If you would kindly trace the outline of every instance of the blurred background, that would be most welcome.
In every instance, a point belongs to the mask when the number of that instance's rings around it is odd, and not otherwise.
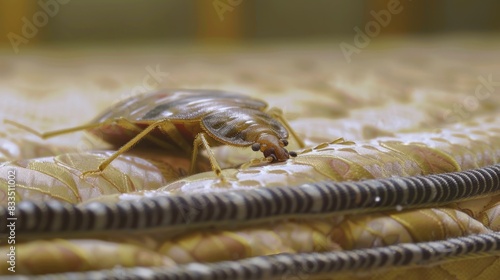
[[[22,36],[27,21],[35,25],[37,34],[31,38],[23,37],[30,41],[21,43],[23,47],[31,47],[43,44],[132,42],[137,43],[166,41],[171,42],[193,42],[201,44],[211,42],[244,42],[266,40],[329,40],[354,36],[353,26],[362,26],[374,18],[370,11],[386,10],[391,0],[353,0],[345,1],[323,0],[154,0],[145,1],[125,0],[0,0],[0,44],[9,45],[13,39],[22,40],[12,37],[12,33]],[[400,0],[400,7],[407,10],[402,14],[393,16],[389,25],[381,29],[380,35],[441,35],[447,33],[498,33],[500,29],[500,1],[494,0],[471,1],[465,0],[422,0],[418,1]],[[11,32],[11,37],[3,35]]]

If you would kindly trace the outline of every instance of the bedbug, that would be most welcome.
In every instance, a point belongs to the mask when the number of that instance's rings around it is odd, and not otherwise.
[[[194,170],[199,145],[203,145],[207,151],[211,165],[217,176],[223,179],[219,165],[216,160],[210,147],[225,144],[244,147],[250,146],[255,151],[261,151],[268,162],[275,162],[284,161],[297,154],[284,149],[288,144],[287,139],[290,133],[295,139],[300,147],[304,147],[304,143],[300,140],[282,116],[281,110],[273,108],[267,110],[267,104],[263,101],[246,96],[224,91],[208,90],[165,90],[157,92],[131,97],[118,103],[86,125],[44,133],[39,133],[28,127],[11,121],[6,121],[31,132],[43,138],[47,138],[81,130],[85,130],[111,144],[122,147],[99,165],[98,169],[84,172],[82,176],[101,172],[117,157],[128,150],[144,138],[150,141],[141,141],[146,145],[157,144],[169,150],[181,150],[192,154],[190,172]]]

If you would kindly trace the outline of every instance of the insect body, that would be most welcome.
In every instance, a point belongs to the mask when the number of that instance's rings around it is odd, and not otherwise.
[[[217,175],[221,178],[221,170],[209,146],[225,144],[236,146],[251,146],[254,151],[261,151],[269,162],[283,161],[296,154],[285,149],[288,143],[289,131],[302,148],[303,143],[290,128],[277,109],[271,109],[266,112],[267,106],[265,102],[245,96],[227,92],[208,90],[166,90],[141,96],[132,97],[117,104],[109,110],[105,112],[88,125],[45,133],[39,133],[29,128],[10,121],[9,122],[22,127],[44,138],[86,129],[91,133],[114,145],[122,145],[119,150],[100,164],[97,170],[87,171],[83,175],[100,172],[110,164],[116,157],[125,152],[144,138],[169,150],[181,150],[192,154],[191,170],[193,169],[197,154],[199,145],[203,145],[208,152],[210,162]]]

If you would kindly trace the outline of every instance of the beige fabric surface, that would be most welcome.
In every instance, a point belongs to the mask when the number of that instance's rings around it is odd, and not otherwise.
[[[267,44],[248,47],[194,48],[183,45],[173,46],[114,47],[94,49],[62,47],[23,51],[20,55],[11,54],[8,49],[0,50],[0,119],[9,119],[26,125],[38,131],[46,131],[84,124],[115,103],[128,97],[164,88],[191,88],[229,90],[266,100],[270,107],[280,107],[292,126],[306,143],[305,155],[287,163],[293,171],[293,164],[309,164],[316,168],[319,164],[307,162],[307,154],[329,149],[318,144],[341,138],[355,143],[346,157],[365,167],[375,163],[366,161],[365,155],[371,155],[366,148],[372,145],[389,156],[396,150],[411,157],[422,150],[403,150],[400,146],[393,148],[384,144],[399,140],[406,143],[424,143],[436,151],[448,154],[456,164],[451,166],[449,172],[478,167],[480,162],[498,162],[500,152],[485,159],[487,151],[500,151],[498,146],[500,95],[500,41],[487,38],[458,37],[429,40],[414,39],[406,41],[375,40],[347,63],[336,43],[298,44]],[[116,265],[172,265],[183,262],[224,260],[234,258],[228,252],[233,249],[220,245],[232,238],[247,245],[241,247],[241,257],[321,248],[330,250],[345,249],[342,240],[377,243],[365,234],[372,219],[387,219],[386,228],[397,231],[409,241],[417,240],[418,230],[413,228],[413,221],[421,222],[420,217],[435,215],[446,218],[436,220],[437,227],[452,231],[443,238],[498,230],[498,201],[496,197],[490,200],[453,205],[452,209],[426,209],[403,218],[385,213],[374,213],[370,216],[339,217],[334,221],[314,221],[314,225],[286,222],[277,225],[207,233],[212,239],[203,239],[203,234],[194,232],[168,240],[153,236],[131,237],[124,236],[120,242],[145,246],[120,248],[133,255],[139,249],[150,255],[149,262],[128,261]],[[10,125],[0,123],[0,157],[3,162],[53,156],[69,152],[79,153],[94,149],[108,149],[113,148],[80,132],[44,140]],[[486,276],[500,273],[497,257],[480,259],[481,270],[458,270],[479,260],[464,260],[430,268],[424,267],[392,271],[376,276],[391,279],[430,277],[436,279],[455,276],[459,279],[492,279]],[[217,158],[223,167],[235,167],[259,156],[250,150],[223,146],[215,149]],[[55,243],[62,251],[84,245],[88,259],[97,248],[91,242],[68,239],[27,244],[23,252],[50,250]],[[306,174],[287,177],[290,183],[312,178],[333,178],[318,168]],[[286,239],[295,229],[298,242],[294,239],[278,248],[268,248],[265,241]],[[217,244],[220,255],[210,255],[204,241],[218,239],[225,241]],[[404,170],[386,165],[384,170],[395,170],[394,175],[405,175]],[[341,230],[350,231],[354,236],[330,235]],[[171,185],[188,184],[196,180],[190,177]],[[415,169],[417,174],[432,174],[435,170]],[[31,272],[48,272],[34,263]],[[273,169],[278,167],[260,169],[259,177]],[[102,239],[119,242],[117,237],[103,236]],[[332,153],[341,152],[343,147],[333,146]],[[398,223],[408,225],[407,231],[395,229],[401,227]],[[81,270],[104,268],[96,264]],[[292,149],[298,150],[297,144],[290,140]],[[343,180],[355,177],[342,176],[333,179]],[[362,280],[373,276],[354,275]],[[361,179],[367,173],[354,173]],[[204,178],[209,175],[200,174],[193,178]],[[154,186],[167,183],[161,179]],[[384,228],[372,235],[383,234]],[[357,220],[359,228],[350,224]],[[108,251],[119,252],[114,246]],[[129,194],[128,199],[135,199],[134,194]],[[43,197],[50,199],[50,192]]]

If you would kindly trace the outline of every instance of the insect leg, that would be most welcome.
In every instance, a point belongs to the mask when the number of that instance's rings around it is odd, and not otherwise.
[[[225,181],[225,178],[223,177],[221,169],[216,159],[214,154],[207,141],[204,133],[198,133],[196,137],[195,138],[193,145],[193,151],[191,163],[190,174],[193,174],[194,169],[198,152],[198,147],[202,144],[207,151],[208,153],[208,157],[211,164],[212,168],[217,176],[218,177],[223,181]]]
[[[166,119],[165,121],[160,128],[163,133],[164,133],[173,140],[173,144],[174,143],[179,147],[177,147],[172,150],[176,150],[180,147],[187,154],[189,154],[192,150],[191,141],[187,142],[179,132],[175,126],[170,120]]]
[[[43,139],[45,139],[60,135],[66,134],[79,131],[88,129],[101,126],[108,123],[109,122],[93,123],[64,129],[47,132],[41,133],[27,126],[11,120],[5,119],[4,118],[4,123],[9,124],[29,132]],[[115,120],[110,120],[109,123],[113,122]]]
[[[126,129],[136,132],[136,134],[138,134],[143,131],[143,128],[142,128],[138,126],[134,123],[124,118],[119,118],[115,120],[116,125],[120,126]],[[178,148],[169,143],[151,135],[146,135],[145,138],[146,138],[152,142],[153,142],[159,146],[166,149],[167,150],[172,150],[172,151],[177,149]]]
[[[286,120],[283,115],[283,113],[280,109],[273,107],[268,110],[267,113],[273,117],[279,120],[285,127],[298,144],[300,148],[304,148],[305,144],[301,138],[299,137]]]
[[[156,128],[166,122],[169,122],[169,120],[160,120],[153,123],[146,128],[138,134],[114,153],[108,158],[101,163],[98,167],[98,169],[84,172],[81,174],[81,178],[91,174],[96,174],[100,173],[115,159],[120,155],[126,152],[136,144],[143,138]]]

